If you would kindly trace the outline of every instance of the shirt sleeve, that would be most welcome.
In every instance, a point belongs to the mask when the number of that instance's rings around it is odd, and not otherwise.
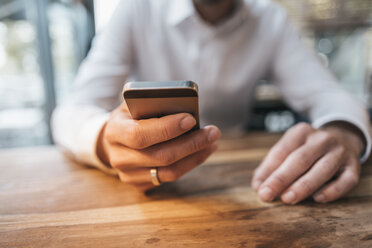
[[[120,96],[123,85],[130,73],[133,67],[133,44],[132,39],[133,5],[131,0],[120,1],[120,3],[109,23],[100,35],[94,40],[92,49],[80,68],[74,84],[69,95],[57,108],[54,112],[52,118],[52,126],[53,136],[56,143],[75,158],[79,162],[87,164],[101,169],[114,175],[115,171],[102,163],[98,157],[96,151],[97,139],[102,128],[108,119],[110,111],[120,104]]]
[[[279,32],[278,33],[278,41],[275,54],[274,54],[272,70],[275,82],[277,83],[287,103],[296,111],[303,113],[311,120],[314,127],[319,128],[328,123],[335,121],[345,121],[357,127],[364,135],[366,147],[361,157],[361,163],[365,162],[369,156],[371,151],[371,142],[369,118],[366,108],[360,101],[347,92],[334,77],[322,64],[319,58],[302,43],[296,30],[285,17]]]

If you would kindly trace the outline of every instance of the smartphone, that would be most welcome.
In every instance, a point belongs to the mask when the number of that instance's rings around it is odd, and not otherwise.
[[[123,94],[124,99],[127,105],[132,118],[137,120],[141,119],[156,118],[172,114],[181,113],[189,113],[195,117],[197,123],[193,130],[200,129],[199,118],[198,87],[197,84],[191,81],[166,81],[164,82],[129,82],[124,85]]]

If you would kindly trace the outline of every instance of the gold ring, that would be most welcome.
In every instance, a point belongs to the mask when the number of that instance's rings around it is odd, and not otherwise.
[[[156,168],[152,168],[150,169],[151,179],[154,186],[158,186],[161,185],[161,184],[158,177],[158,169]]]

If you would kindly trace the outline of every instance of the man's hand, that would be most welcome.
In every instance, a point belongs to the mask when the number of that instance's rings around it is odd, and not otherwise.
[[[177,180],[181,176],[206,160],[217,148],[216,141],[221,135],[219,129],[213,125],[190,133],[186,133],[195,126],[196,122],[192,115],[184,113],[166,116],[161,118],[155,118],[143,120],[133,120],[128,111],[126,104],[124,103],[119,107],[113,111],[107,123],[101,132],[97,145],[97,154],[107,165],[117,169],[121,181],[133,185],[141,191],[145,191],[154,187],[151,180],[150,171],[152,167],[158,167],[158,177],[160,182],[169,182]]]
[[[360,175],[360,165],[359,158],[364,146],[363,142],[363,138],[358,130],[351,125],[343,122],[334,122],[319,130],[314,128],[307,124],[301,123],[288,130],[284,136],[275,144],[261,164],[255,171],[252,182],[253,189],[257,191],[261,200],[266,201],[271,201],[279,195],[283,202],[289,204],[295,204],[312,195],[316,202],[327,202],[335,200],[346,194],[349,191],[358,183]]]

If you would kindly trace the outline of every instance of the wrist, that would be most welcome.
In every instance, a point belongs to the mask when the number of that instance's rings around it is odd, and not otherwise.
[[[366,141],[364,136],[362,132],[357,127],[350,123],[342,121],[335,121],[325,125],[323,128],[325,130],[330,131],[334,133],[347,139],[347,145],[348,143],[353,151],[359,156],[364,153],[366,146]]]

